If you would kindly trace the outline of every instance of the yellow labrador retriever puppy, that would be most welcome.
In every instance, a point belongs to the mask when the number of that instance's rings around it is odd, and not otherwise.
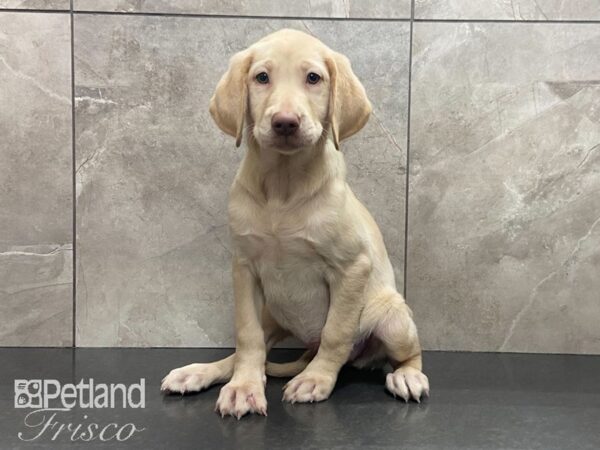
[[[293,402],[323,401],[331,394],[341,367],[348,361],[361,368],[387,359],[395,370],[387,376],[386,387],[395,396],[418,401],[429,392],[428,378],[422,373],[421,349],[410,309],[396,289],[393,271],[379,229],[369,213],[353,194],[345,179],[346,170],[339,142],[359,131],[368,120],[371,110],[364,88],[353,72],[347,58],[331,50],[315,38],[298,31],[285,29],[267,36],[246,50],[234,55],[211,100],[210,111],[217,125],[240,145],[245,135],[248,148],[231,188],[229,200],[229,221],[233,245],[233,274],[235,303],[236,353],[215,363],[189,365],[171,371],[163,380],[162,390],[183,393],[202,390],[215,383],[228,382],[221,390],[216,406],[221,415],[240,417],[248,413],[266,414],[265,375],[294,377],[284,388],[283,400]],[[285,364],[266,363],[266,354],[275,343],[290,334],[307,344],[307,351],[298,361]]]

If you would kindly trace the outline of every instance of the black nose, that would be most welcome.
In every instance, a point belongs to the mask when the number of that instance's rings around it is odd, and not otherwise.
[[[273,115],[272,120],[272,127],[274,131],[277,135],[284,136],[290,136],[296,133],[299,127],[300,123],[298,116],[292,113],[282,112]]]

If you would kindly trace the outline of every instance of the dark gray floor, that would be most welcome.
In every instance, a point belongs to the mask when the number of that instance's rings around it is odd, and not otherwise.
[[[384,372],[344,369],[331,398],[321,404],[293,405],[281,403],[281,388],[286,380],[269,379],[267,389],[268,417],[221,418],[212,410],[220,388],[214,387],[201,394],[188,396],[164,396],[159,393],[159,381],[172,368],[192,362],[210,361],[228,354],[228,350],[197,349],[25,349],[0,348],[0,444],[2,448],[57,447],[102,448],[214,449],[219,448],[314,449],[329,448],[350,449],[414,448],[423,449],[600,449],[600,357],[548,355],[458,353],[429,352],[425,356],[425,370],[431,381],[431,398],[420,404],[400,402],[384,392]],[[37,435],[42,426],[28,428],[24,423],[25,415],[32,410],[14,408],[14,379],[55,379],[67,384],[92,377],[96,383],[133,383],[142,377],[146,380],[146,407],[142,409],[104,409],[61,411],[55,419],[57,423],[87,424],[94,422],[101,425],[133,423],[144,430],[122,443],[70,442],[71,433],[63,432],[52,442],[52,430],[48,430],[32,443],[19,441],[18,433],[27,438]],[[273,359],[290,359],[296,351],[277,351]]]

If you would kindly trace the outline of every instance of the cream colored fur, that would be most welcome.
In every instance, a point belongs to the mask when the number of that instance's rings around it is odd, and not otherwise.
[[[295,30],[281,30],[266,37],[232,58],[229,69],[218,84],[210,106],[211,115],[221,129],[236,138],[238,147],[245,138],[247,150],[232,186],[229,198],[229,221],[234,252],[232,269],[234,285],[236,341],[236,354],[215,363],[195,364],[172,370],[163,381],[162,390],[183,393],[201,390],[217,382],[228,382],[221,390],[216,408],[223,415],[242,416],[248,412],[266,414],[265,375],[295,376],[284,388],[284,400],[291,402],[309,402],[326,400],[333,390],[340,368],[349,361],[355,347],[367,341],[366,348],[350,362],[362,368],[386,357],[395,370],[387,376],[386,387],[396,396],[418,400],[429,391],[428,379],[421,371],[421,350],[411,312],[396,289],[393,271],[379,230],[370,214],[354,195],[346,182],[346,172],[343,155],[338,149],[342,140],[359,131],[367,121],[371,110],[364,88],[352,71],[349,61],[311,36]],[[299,361],[282,365],[266,362],[267,352],[276,342],[290,334],[303,341],[309,349]],[[279,136],[273,131],[272,122],[274,115],[282,112],[298,117],[300,126],[293,136]],[[312,72],[320,76],[318,83],[307,83],[307,75]],[[258,83],[257,75],[268,73],[268,83]]]

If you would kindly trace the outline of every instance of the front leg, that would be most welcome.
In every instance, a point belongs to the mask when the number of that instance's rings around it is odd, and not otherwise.
[[[292,403],[321,401],[327,399],[333,390],[340,369],[347,362],[359,330],[360,315],[365,303],[365,287],[371,271],[371,260],[365,255],[361,255],[330,282],[330,305],[326,322],[322,331],[320,345],[316,356],[301,373],[291,380],[284,388],[283,399]]]
[[[248,266],[242,263],[234,256],[233,269],[233,277],[235,304],[235,322],[236,350],[234,361],[233,375],[231,379],[221,390],[215,408],[222,416],[229,415],[239,418],[250,412],[266,415],[267,404],[264,391],[266,380],[265,372],[266,348],[263,329],[259,320],[262,296],[257,295],[258,283]]]

